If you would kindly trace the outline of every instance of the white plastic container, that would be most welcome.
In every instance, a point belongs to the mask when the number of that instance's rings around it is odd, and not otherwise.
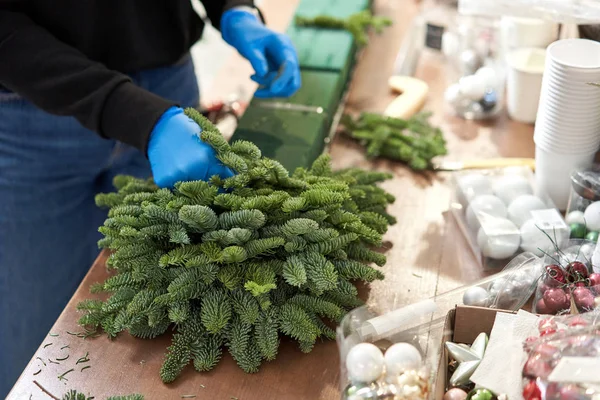
[[[508,69],[507,78],[507,108],[510,117],[514,120],[526,123],[535,123],[539,103],[545,60],[545,50],[534,48],[520,48],[511,51],[507,56]]]

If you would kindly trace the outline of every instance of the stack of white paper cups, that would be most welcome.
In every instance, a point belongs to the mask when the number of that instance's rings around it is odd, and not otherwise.
[[[570,188],[570,175],[573,169],[590,166],[600,145],[600,88],[589,83],[600,83],[600,43],[583,39],[567,39],[555,42],[548,46],[547,51],[539,105],[536,120],[534,139],[536,146],[536,178],[538,187],[548,193],[558,208],[566,209]]]

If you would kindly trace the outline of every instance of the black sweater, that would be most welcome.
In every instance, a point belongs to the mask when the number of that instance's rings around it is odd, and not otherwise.
[[[180,60],[200,37],[204,26],[203,22],[193,9],[190,0],[0,0],[0,86],[19,94],[50,114],[73,116],[84,126],[107,138],[112,138],[145,150],[149,134],[155,123],[165,110],[175,104],[134,85],[125,73],[174,64]],[[203,5],[212,24],[218,29],[221,16],[227,9],[241,5],[253,6],[253,0],[203,0]]]

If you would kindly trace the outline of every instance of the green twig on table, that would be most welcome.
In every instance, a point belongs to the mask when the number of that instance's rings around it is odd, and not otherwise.
[[[89,354],[89,352],[85,352],[87,353],[82,357],[77,360],[76,365],[82,363],[89,362],[90,360],[88,356]]]
[[[63,361],[68,359],[69,357],[69,355],[65,356],[67,357],[61,358],[56,358],[57,361]]]
[[[373,28],[377,34],[382,32],[384,28],[392,24],[392,22],[389,18],[374,16],[368,9],[354,14],[345,19],[337,18],[324,15],[320,15],[313,18],[298,16],[295,19],[295,25],[303,27],[314,27],[341,30],[345,30],[349,32],[353,35],[355,41],[358,46],[365,46],[368,42],[368,37],[367,33],[369,28]]]
[[[70,369],[57,377],[59,378],[57,379],[62,380],[69,380],[66,377],[66,375],[74,371],[74,369],[72,368]]]
[[[424,170],[432,167],[432,159],[437,156],[445,155],[447,152],[445,140],[440,129],[431,125],[428,121],[430,113],[420,113],[408,119],[403,119],[388,117],[372,113],[363,113],[355,119],[348,115],[343,116],[341,122],[348,134],[366,147],[368,158],[374,158],[381,157],[406,162],[413,170]]]
[[[80,372],[81,372],[86,369],[91,368],[91,366],[87,365],[89,366],[85,366],[81,368]]]

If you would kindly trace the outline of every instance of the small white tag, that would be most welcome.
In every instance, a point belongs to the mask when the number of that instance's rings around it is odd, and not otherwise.
[[[567,225],[559,213],[556,209],[546,209],[542,210],[532,210],[531,215],[537,227],[544,230],[561,229],[568,229]]]
[[[548,379],[551,382],[586,383],[596,383],[600,384],[600,357],[563,357],[549,376]]]

